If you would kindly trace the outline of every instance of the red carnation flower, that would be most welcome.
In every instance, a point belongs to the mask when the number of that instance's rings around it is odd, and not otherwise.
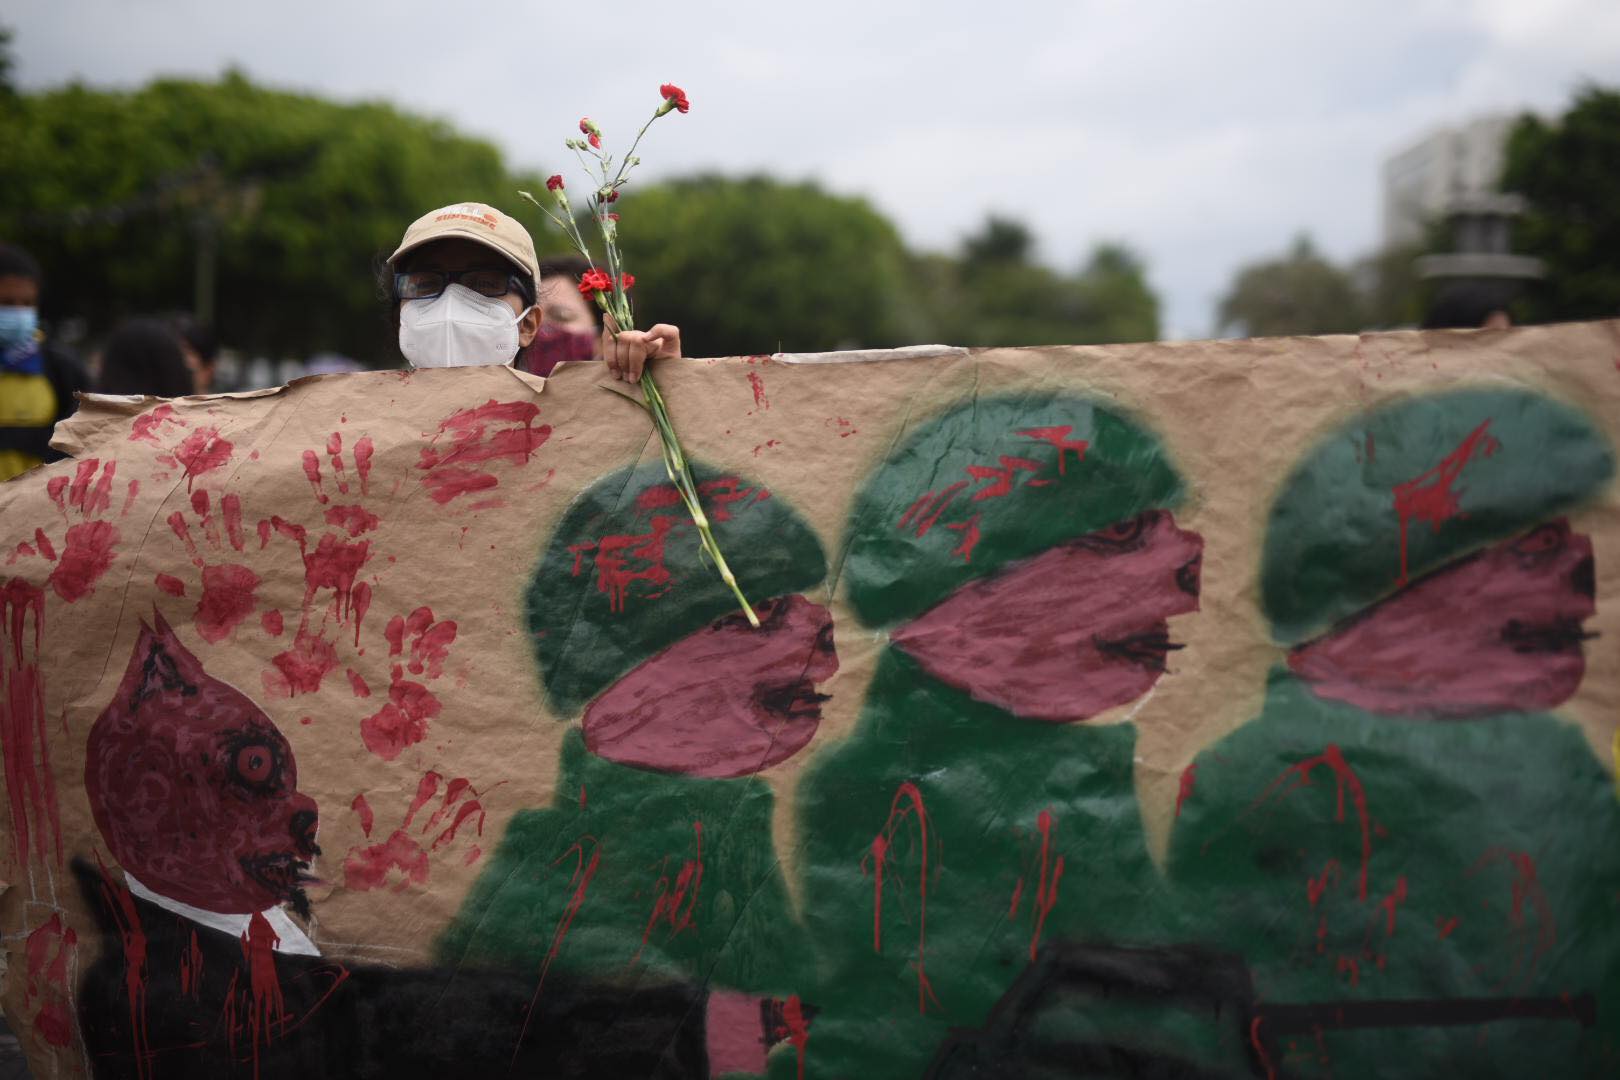
[[[605,198],[605,203],[612,203],[617,201],[619,197],[619,192],[616,190],[611,190]]]
[[[659,90],[667,105],[659,111],[666,112],[672,108],[684,114],[689,111],[690,104],[684,90],[673,84],[662,84]]]
[[[563,177],[559,174],[555,174],[547,179],[546,184],[548,191],[554,191],[560,190],[565,188]]]
[[[588,117],[580,119],[579,130],[588,137],[588,141],[592,148],[601,149],[601,131]]]
[[[578,288],[581,294],[588,299],[592,297],[594,293],[611,291],[613,286],[611,277],[604,271],[594,268],[582,275]]]
[[[623,290],[628,291],[633,285],[635,281],[634,276],[628,273],[621,274],[621,285]]]

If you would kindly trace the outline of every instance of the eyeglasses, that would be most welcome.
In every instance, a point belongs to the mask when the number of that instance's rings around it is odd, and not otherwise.
[[[395,298],[402,301],[435,298],[443,293],[450,283],[458,283],[486,297],[499,298],[513,291],[530,300],[529,290],[518,276],[503,270],[477,269],[446,271],[425,270],[399,273],[394,274]]]

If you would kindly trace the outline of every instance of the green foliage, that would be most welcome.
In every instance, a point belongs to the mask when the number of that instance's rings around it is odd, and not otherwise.
[[[276,355],[335,348],[380,363],[398,356],[375,277],[376,261],[395,246],[406,224],[430,208],[463,199],[512,206],[515,185],[493,145],[458,135],[442,122],[407,115],[383,103],[339,104],[256,86],[235,72],[215,82],[160,80],[134,92],[101,91],[75,85],[13,99],[0,112],[0,142],[8,148],[0,163],[0,236],[28,247],[46,267],[46,314],[83,316],[96,331],[131,313],[191,307],[212,292],[223,339],[233,346]]]
[[[1533,321],[1613,317],[1620,313],[1620,199],[1615,178],[1620,175],[1620,90],[1591,86],[1579,93],[1568,112],[1551,124],[1529,115],[1520,120],[1509,140],[1501,187],[1524,195],[1531,205],[1518,226],[1515,247],[1521,253],[1540,257],[1547,263],[1547,277],[1523,302],[1523,316]]]
[[[938,256],[920,256],[913,269],[922,299],[924,316],[938,338],[954,344],[974,346],[1113,343],[1156,339],[1158,335],[1158,302],[1148,286],[1141,262],[1124,247],[1113,244],[1098,245],[1079,274],[1065,275],[1033,262],[1034,236],[1021,224],[990,216],[981,230],[964,240],[958,261]]]
[[[681,326],[687,351],[695,355],[741,355],[785,351],[818,351],[857,346],[887,346],[907,343],[905,252],[895,228],[862,200],[826,194],[812,183],[789,184],[761,176],[741,179],[701,176],[645,188],[619,201],[626,263],[638,280],[635,297],[639,323],[672,322]]]
[[[1240,269],[1232,285],[1218,306],[1218,324],[1222,330],[1234,330],[1248,336],[1302,335],[1357,332],[1364,325],[1363,302],[1349,273],[1328,261],[1316,251],[1308,236],[1301,235],[1285,257],[1257,262]]]

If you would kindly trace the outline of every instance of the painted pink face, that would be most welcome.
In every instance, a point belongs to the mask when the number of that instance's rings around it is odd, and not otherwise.
[[[1583,621],[1594,614],[1595,573],[1591,542],[1560,519],[1452,563],[1414,583],[1319,638],[1294,648],[1288,664],[1321,697],[1347,702],[1373,712],[1403,715],[1433,714],[1454,716],[1555,707],[1576,692],[1584,672]]]
[[[819,726],[823,696],[816,688],[839,669],[829,611],[799,595],[787,595],[757,606],[762,628],[753,630],[740,612],[687,635],[626,674],[588,705],[582,723],[587,748],[603,758],[638,768],[710,778],[730,778],[748,775],[786,760],[809,742]]]
[[[1198,610],[1202,540],[1198,534],[1177,528],[1169,511],[1150,511],[1017,562],[991,576],[968,583],[926,613],[892,633],[892,641],[934,677],[982,701],[1027,718],[1055,722],[1080,721],[1141,696],[1165,673],[1167,652],[1180,647],[1169,639],[1167,618]]]
[[[112,856],[142,884],[164,896],[216,913],[251,913],[285,902],[307,915],[307,901],[302,890],[308,861],[316,856],[317,804],[297,791],[296,763],[290,745],[262,709],[233,687],[210,676],[159,616],[154,630],[144,625],[125,674],[113,699],[91,729],[86,746],[85,782],[93,815]]]

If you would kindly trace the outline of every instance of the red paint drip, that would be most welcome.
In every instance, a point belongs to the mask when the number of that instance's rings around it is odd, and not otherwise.
[[[756,408],[769,409],[770,405],[766,395],[764,384],[757,372],[749,371],[747,375]]]
[[[871,843],[870,854],[861,861],[863,876],[871,869],[874,879],[874,951],[881,953],[882,904],[883,896],[883,869],[897,831],[908,818],[915,819],[918,833],[918,850],[920,854],[919,893],[919,924],[917,962],[919,1013],[925,1013],[928,999],[938,1003],[926,973],[926,924],[928,873],[928,838],[926,808],[920,791],[910,780],[901,783],[892,801],[889,814],[883,827]]]
[[[1185,803],[1194,793],[1196,784],[1197,762],[1193,762],[1184,769],[1180,776],[1174,816],[1178,819]]]
[[[175,597],[185,597],[185,585],[181,580],[169,574],[159,573],[154,577],[154,584],[160,591]]]
[[[1443,940],[1448,937],[1458,927],[1460,919],[1456,917],[1446,918],[1441,917],[1436,919],[1436,925],[1439,938]]]
[[[1052,822],[1050,811],[1043,809],[1037,817],[1037,828],[1041,835],[1040,868],[1040,878],[1032,906],[1034,925],[1029,948],[1030,962],[1035,960],[1044,924],[1058,897],[1058,890],[1065,863],[1063,856],[1059,855],[1053,863],[1050,858]]]
[[[1263,1020],[1262,1016],[1256,1016],[1250,1024],[1249,1033],[1250,1043],[1265,1073],[1266,1080],[1276,1080],[1277,1073],[1270,1060],[1260,1035]]]
[[[1396,926],[1396,911],[1399,905],[1407,899],[1407,878],[1402,875],[1397,878],[1395,889],[1379,902],[1379,907],[1384,910],[1386,917],[1386,936],[1393,936]]]
[[[222,512],[225,522],[228,540],[232,548],[239,552],[244,551],[244,537],[242,525],[242,510],[240,497],[233,493],[224,496],[221,501]]]
[[[551,944],[542,965],[536,989],[525,1012],[525,1020],[515,1047],[513,1058],[514,1064],[521,1048],[550,967],[558,954],[572,923],[585,899],[589,885],[598,867],[600,855],[595,837],[584,836],[564,853],[556,862],[563,862],[571,853],[577,856],[576,867],[570,882],[575,891],[558,921]],[[588,841],[592,848],[589,862],[585,861],[583,845]]]
[[[694,926],[693,913],[700,891],[704,868],[702,853],[702,821],[693,821],[695,851],[693,857],[685,859],[672,885],[667,873],[661,874],[655,885],[655,903],[645,927],[641,944],[631,962],[632,966],[639,961],[655,927],[662,921],[668,924],[667,940]]]
[[[120,510],[120,517],[127,516],[131,508],[139,493],[139,481],[136,479],[132,479],[128,482],[126,495]]]
[[[172,531],[181,541],[193,565],[199,567],[204,566],[204,561],[190,533],[189,527],[182,512],[174,511],[166,520]]]
[[[316,501],[321,504],[327,503],[328,499],[323,489],[319,458],[314,450],[305,450],[302,454],[302,465],[306,478],[312,487]]]
[[[671,576],[665,564],[665,542],[678,520],[672,516],[656,515],[651,520],[652,532],[644,534],[609,535],[587,543],[570,546],[569,551],[575,555],[574,576],[579,575],[584,554],[593,551],[597,580],[597,591],[608,597],[610,613],[623,613],[631,585],[638,581],[644,581],[654,588],[670,585]],[[649,600],[664,593],[660,591],[646,596]],[[632,559],[639,565],[632,566]]]
[[[237,626],[256,610],[256,590],[260,582],[259,577],[245,566],[233,564],[205,566],[202,571],[203,592],[195,611],[194,622],[199,634],[209,643],[217,643],[229,637]]]
[[[419,784],[417,793],[409,807],[407,814],[402,824],[402,828],[408,828],[421,808],[432,799],[437,792],[438,786],[443,777],[435,771],[430,770],[424,774]]]
[[[369,686],[361,675],[351,667],[346,672],[354,696],[361,699],[369,698],[372,692]]]
[[[181,957],[180,977],[182,994],[190,997],[195,1001],[199,999],[204,958],[197,932],[193,930],[190,936],[189,948]]]
[[[273,637],[280,637],[284,630],[283,614],[278,610],[270,610],[263,613],[261,617],[261,626],[266,634]]]
[[[333,470],[339,493],[348,494],[349,488],[344,472],[344,467],[342,459],[342,438],[340,432],[333,432],[329,437],[326,448]]]
[[[151,1055],[146,1019],[146,978],[147,940],[132,896],[127,888],[109,878],[102,864],[99,884],[105,906],[110,912],[121,938],[125,963],[125,990],[129,1008],[133,1055],[137,1077],[146,1077]]]
[[[55,504],[60,512],[65,516],[67,509],[64,499],[64,495],[69,483],[69,478],[62,476],[50,478],[46,485],[46,491],[48,496]]]
[[[788,1041],[795,1047],[797,1055],[797,1080],[803,1080],[806,1053],[809,1036],[808,1026],[804,1013],[802,1003],[798,995],[791,995],[783,1005],[782,1016],[788,1030]]]
[[[104,521],[92,521],[71,526],[67,531],[65,548],[60,561],[50,576],[49,583],[60,598],[71,603],[90,595],[97,581],[111,565],[115,557],[114,549],[119,539],[118,528]]]
[[[1535,910],[1536,924],[1534,944],[1523,982],[1528,984],[1541,960],[1557,942],[1556,916],[1545,892],[1539,883],[1536,863],[1528,853],[1495,846],[1488,850],[1466,873],[1471,877],[1486,867],[1499,862],[1506,862],[1512,871],[1510,921],[1516,929],[1524,926],[1526,904]]]
[[[360,480],[362,495],[369,493],[368,486],[374,449],[373,443],[369,435],[358,439],[353,448],[353,453],[355,468]]]
[[[358,813],[364,835],[369,838],[374,824],[374,814],[364,794],[359,792],[351,802],[351,809]]]
[[[241,936],[249,977],[249,996],[247,1019],[254,1061],[254,1076],[258,1076],[258,1053],[261,1045],[268,1045],[273,1036],[272,1029],[280,1029],[284,1033],[287,1021],[283,999],[275,966],[274,949],[280,940],[261,913],[256,911],[250,918],[248,931]]]
[[[1336,959],[1335,974],[1350,974],[1350,986],[1354,989],[1359,983],[1359,962],[1353,957],[1342,955]]]
[[[1487,419],[1471,432],[1457,447],[1433,467],[1411,480],[1394,486],[1394,507],[1400,521],[1400,573],[1397,584],[1404,586],[1408,581],[1408,526],[1414,520],[1427,522],[1436,533],[1444,522],[1459,515],[1459,491],[1452,489],[1464,468],[1478,451],[1489,457],[1501,445],[1486,433],[1491,421]]]
[[[1251,809],[1257,808],[1272,797],[1279,785],[1293,776],[1294,784],[1280,794],[1286,795],[1309,786],[1312,771],[1323,764],[1335,775],[1337,794],[1336,821],[1344,822],[1345,792],[1349,790],[1359,820],[1361,836],[1361,861],[1358,885],[1358,899],[1366,901],[1368,892],[1368,872],[1371,854],[1371,822],[1367,807],[1364,789],[1359,778],[1347,763],[1337,744],[1329,744],[1322,754],[1297,763],[1273,781],[1251,805]]]
[[[55,561],[57,557],[55,549],[51,542],[41,529],[35,528],[35,544],[42,556],[50,561]]]
[[[1060,476],[1066,474],[1066,452],[1074,452],[1078,464],[1083,462],[1089,445],[1088,440],[1068,438],[1073,430],[1072,425],[1063,425],[1017,430],[1015,434],[1052,444],[1058,451],[1057,462]]]
[[[18,866],[27,866],[31,853],[43,859],[47,850],[53,850],[58,867],[62,862],[61,825],[49,753],[50,747],[45,718],[43,681],[39,667],[44,605],[44,590],[16,577],[0,587],[0,619],[8,646],[0,655],[0,705],[0,739],[15,858]],[[28,614],[32,613],[33,633],[27,634]],[[25,645],[25,638],[32,636],[32,650]]]
[[[354,611],[354,594],[356,577],[370,557],[370,541],[347,543],[334,534],[323,534],[318,541],[315,551],[304,555],[306,585],[304,603],[307,610],[318,590],[328,588],[333,590],[335,610],[339,623],[347,622]],[[369,604],[369,586],[366,591]]]

